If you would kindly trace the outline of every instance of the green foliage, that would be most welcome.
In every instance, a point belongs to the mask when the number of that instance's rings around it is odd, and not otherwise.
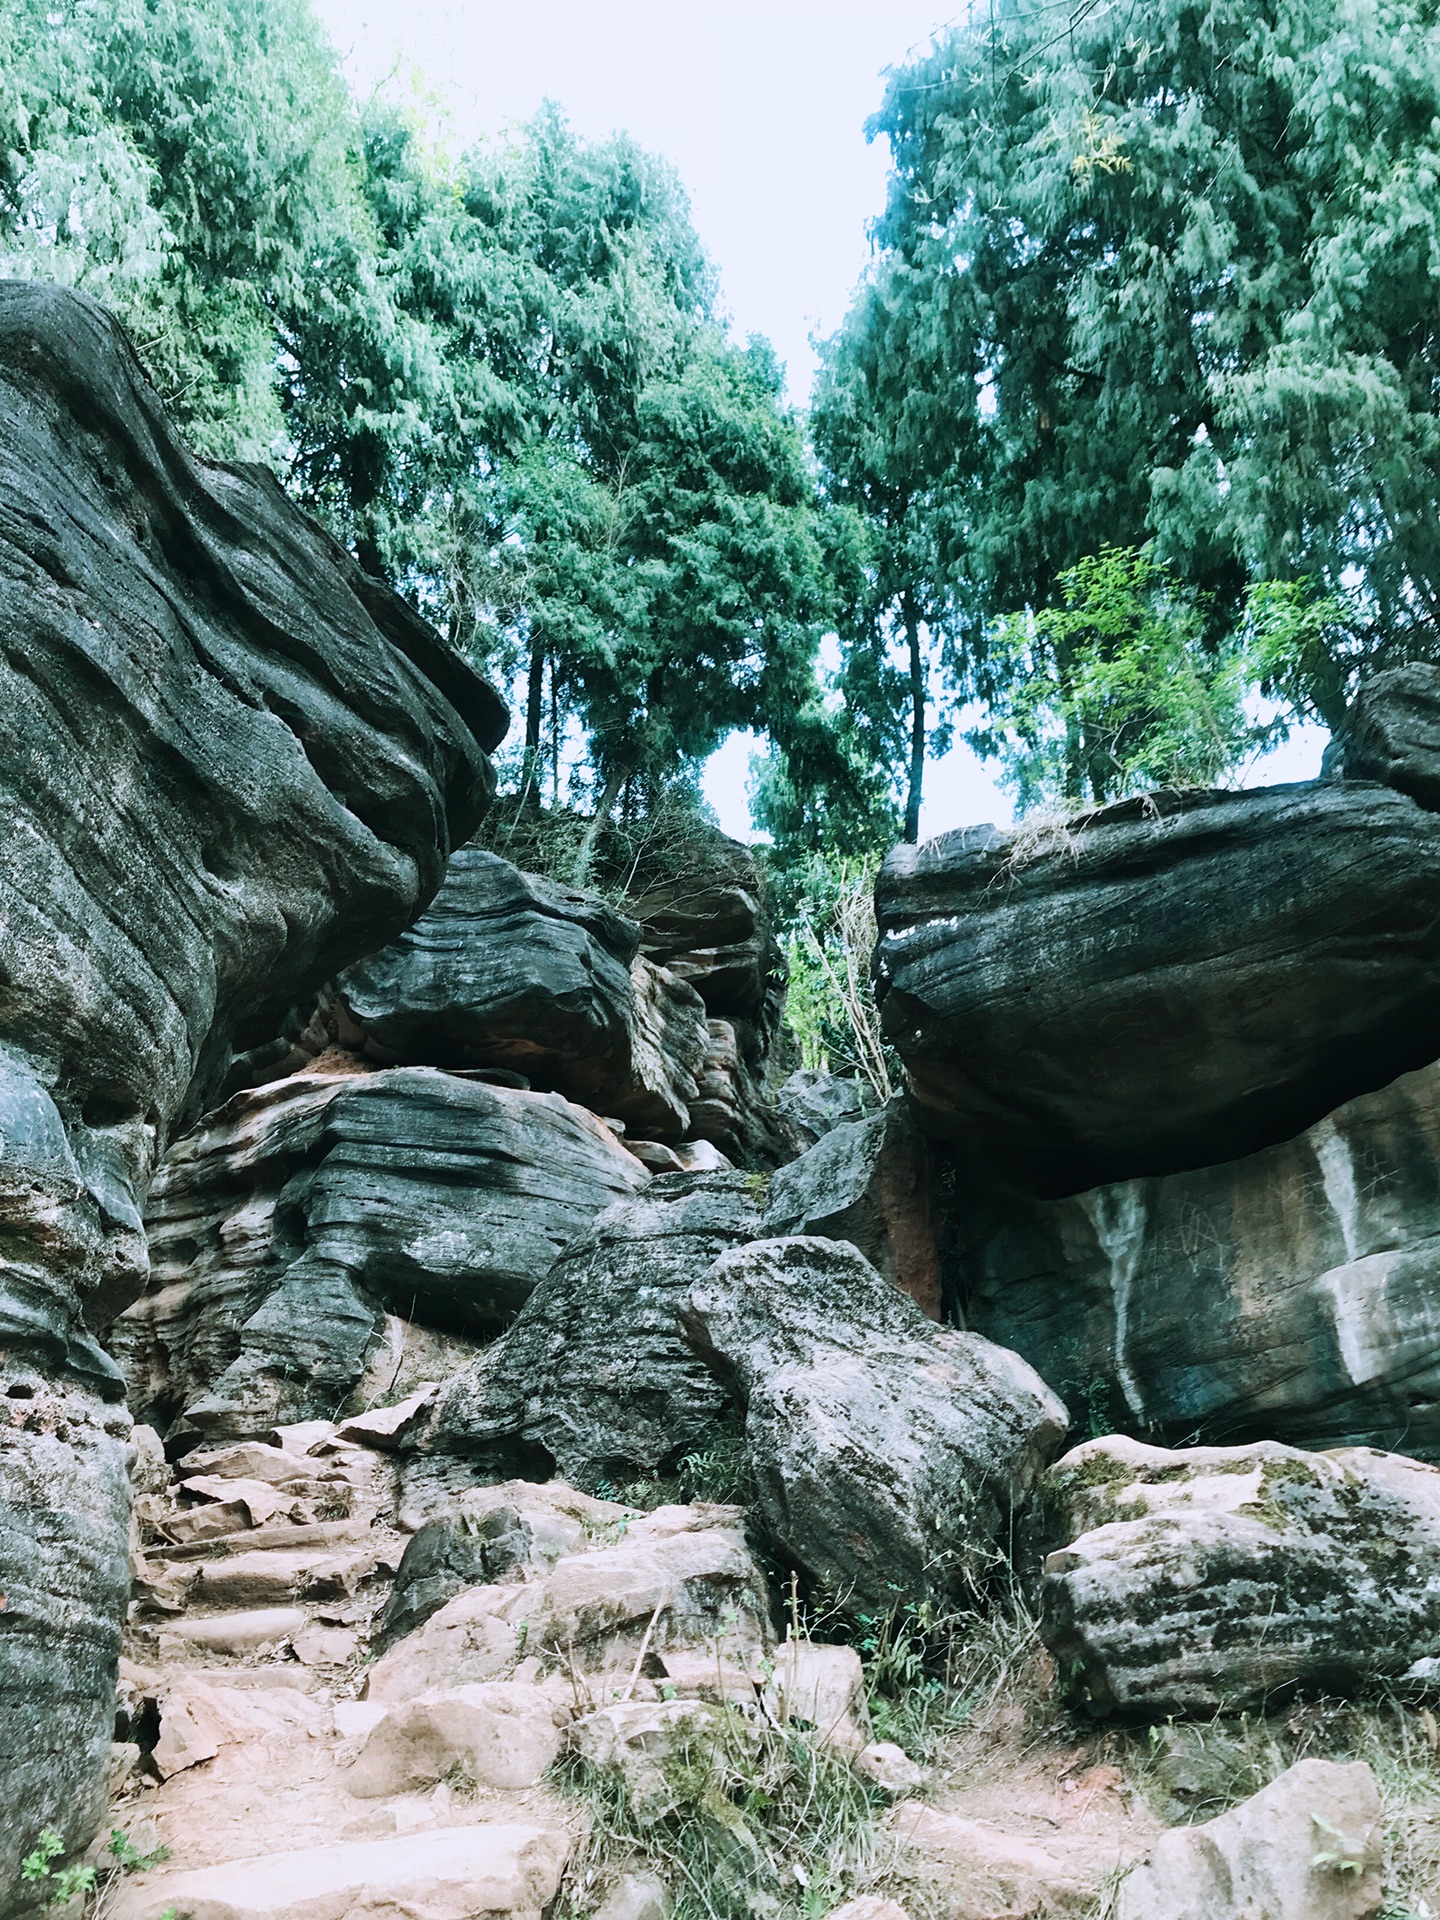
[[[275,374],[279,319],[340,282],[363,212],[352,177],[352,113],[336,73],[334,58],[305,0],[74,0],[59,10],[42,0],[13,0],[0,34],[0,267],[6,274],[57,279],[95,294],[124,318],[156,386],[201,452],[260,459],[278,454],[284,430]]]
[[[841,855],[830,859],[814,855],[800,868],[790,868],[778,901],[788,928],[784,940],[789,978],[785,1017],[805,1068],[861,1077],[878,1104],[892,1092],[892,1057],[882,1033],[868,969],[877,937],[872,897],[878,860]]]
[[[57,1908],[69,1906],[76,1898],[93,1891],[98,1877],[95,1868],[78,1863],[58,1868],[53,1864],[64,1855],[64,1843],[58,1832],[48,1828],[41,1831],[35,1847],[21,1864],[21,1877],[24,1882],[41,1885],[46,1907]]]
[[[999,613],[1054,604],[1061,574],[1105,546],[1144,547],[1196,592],[1208,643],[1239,625],[1249,582],[1308,580],[1315,613],[1271,660],[1273,685],[1333,726],[1357,674],[1399,659],[1440,654],[1440,421],[1435,408],[1440,342],[1432,323],[1440,274],[1440,24],[1427,0],[1374,0],[1340,11],[1318,0],[1259,10],[1238,0],[1162,0],[1144,11],[1082,7],[1060,26],[1044,8],[998,0],[894,73],[872,130],[890,140],[894,168],[876,265],[850,319],[873,366],[874,435],[895,450],[966,637],[959,690],[985,698],[1027,665],[1022,649],[989,661],[974,642]]]
[[[1200,610],[1167,570],[1157,565],[1150,551],[1105,547],[1060,575],[1060,605],[999,619],[987,638],[987,662],[997,686],[985,726],[971,737],[979,751],[997,756],[1022,810],[1051,803],[1100,802],[1158,786],[1214,785],[1255,738],[1243,702],[1253,672],[1244,647],[1229,639],[1207,645]]]
[[[170,1849],[163,1844],[148,1853],[140,1850],[122,1829],[111,1829],[107,1852],[114,1860],[119,1870],[127,1874],[146,1871],[170,1858]]]
[[[425,140],[421,113],[382,98],[357,111],[307,0],[77,0],[57,13],[43,0],[17,0],[0,26],[0,272],[43,275],[87,288],[122,315],[165,401],[203,453],[271,461],[373,573],[391,579],[504,683],[522,675],[525,789],[535,792],[546,747],[556,788],[568,728],[579,727],[590,765],[576,792],[607,816],[634,781],[646,806],[738,726],[769,730],[779,742],[814,693],[814,653],[832,615],[829,544],[800,427],[781,402],[779,368],[764,341],[734,346],[714,317],[715,282],[672,169],[625,137],[581,141],[552,106],[515,134],[455,158]],[[594,857],[594,835],[576,848],[577,873]]]

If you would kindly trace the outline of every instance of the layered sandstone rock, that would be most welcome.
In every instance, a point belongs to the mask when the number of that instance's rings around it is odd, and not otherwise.
[[[700,992],[709,1020],[709,1041],[697,1073],[697,1097],[691,1104],[689,1138],[712,1142],[737,1163],[763,1167],[778,1165],[793,1154],[792,1138],[773,1110],[779,1079],[786,966],[765,905],[760,870],[750,849],[713,831],[679,845],[628,904],[640,927],[644,954]]]
[[[1232,1159],[1291,1137],[1340,1104],[1440,1056],[1440,956],[1432,932],[1440,906],[1440,822],[1407,795],[1379,785],[1339,782],[1217,793],[1160,793],[1117,803],[1052,827],[1005,834],[977,827],[892,852],[877,883],[876,991],[886,1034],[903,1059],[923,1123],[959,1144],[966,1160],[1051,1194]]]
[[[92,302],[47,284],[0,285],[0,867],[0,1202],[7,1259],[0,1294],[6,1404],[17,1409],[0,1442],[0,1797],[28,1813],[0,1839],[0,1885],[43,1826],[81,1840],[98,1814],[121,1620],[128,1589],[122,1383],[89,1334],[144,1286],[143,1200],[151,1169],[176,1123],[199,1110],[236,1050],[264,1037],[299,994],[409,922],[435,889],[451,847],[473,830],[493,785],[485,754],[506,724],[498,698],[406,607],[293,508],[268,473],[198,462],[177,441],[118,326]]]
[[[1266,1440],[1244,1448],[1161,1449],[1113,1435],[1083,1444],[1057,1463],[1048,1482],[1053,1537],[1064,1542],[1045,1559],[1042,1630],[1072,1699],[1095,1713],[1163,1717],[1237,1710],[1307,1692],[1353,1693],[1399,1678],[1440,1651],[1440,1469],[1364,1447],[1309,1454]]]
[[[952,1301],[970,1326],[1022,1354],[1075,1407],[1099,1424],[1217,1441],[1270,1436],[1312,1447],[1360,1442],[1430,1457],[1440,1453],[1440,1306],[1433,1283],[1440,1237],[1440,1068],[1429,1067],[1344,1105],[1297,1138],[1238,1161],[1177,1174],[1123,1182],[1051,1202],[1015,1195],[980,1180],[961,1181],[950,1219]]]
[[[279,1422],[330,1415],[346,1402],[384,1341],[387,1314],[473,1340],[499,1331],[516,1313],[567,1242],[616,1199],[642,1190],[650,1177],[602,1122],[556,1095],[516,1091],[428,1068],[397,1068],[368,1073],[311,1072],[238,1094],[175,1147],[157,1179],[149,1214],[156,1267],[151,1291],[116,1322],[108,1336],[150,1418],[178,1437],[236,1438],[257,1435]]]
[[[335,985],[338,1038],[379,1062],[452,1068],[501,1067],[519,1071],[536,1087],[554,1091],[661,1137],[678,1139],[687,1129],[707,1037],[705,1005],[693,987],[639,955],[640,929],[595,896],[525,873],[493,854],[466,847],[452,857],[444,884],[425,915],[397,941],[346,970]]]
[[[579,1485],[617,1484],[670,1469],[690,1449],[704,1445],[731,1405],[728,1396],[685,1340],[680,1323],[694,1288],[721,1253],[760,1236],[763,1217],[753,1177],[738,1173],[661,1175],[644,1193],[613,1205],[553,1266],[504,1337],[446,1385],[437,1402],[422,1457],[411,1468],[416,1481],[453,1475],[500,1479],[512,1473],[556,1472]]]

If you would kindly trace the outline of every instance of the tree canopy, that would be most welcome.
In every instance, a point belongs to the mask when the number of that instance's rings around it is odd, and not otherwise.
[[[371,572],[388,577],[502,680],[519,673],[525,720],[522,780],[533,793],[547,755],[553,781],[576,726],[599,803],[687,772],[737,726],[783,736],[814,695],[816,649],[833,616],[824,520],[800,423],[784,405],[780,372],[766,343],[733,344],[716,318],[716,283],[673,170],[624,136],[583,142],[552,107],[516,135],[455,157],[429,147],[419,116],[381,101],[356,109],[305,0],[76,0],[57,32],[45,0],[17,0],[0,62],[0,271],[55,276],[92,291],[121,312],[161,393],[203,453],[273,460],[299,498],[324,516]]]
[[[1431,0],[1298,0],[1260,9],[1236,0],[1162,0],[1141,11],[1102,2],[1060,13],[1029,0],[1000,0],[892,76],[872,130],[889,138],[894,164],[875,270],[854,314],[889,468],[919,500],[955,609],[967,619],[966,691],[989,693],[1017,664],[1003,649],[988,657],[983,635],[994,616],[1055,602],[1062,574],[1107,545],[1142,547],[1206,596],[1211,638],[1239,623],[1249,585],[1290,581],[1331,610],[1275,681],[1286,697],[1333,725],[1356,673],[1393,659],[1440,654],[1440,427],[1435,414],[1440,365],[1440,32]]]

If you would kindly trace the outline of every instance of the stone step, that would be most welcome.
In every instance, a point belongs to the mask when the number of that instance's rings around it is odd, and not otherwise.
[[[474,1920],[474,1916],[506,1914],[536,1920],[555,1896],[568,1850],[568,1838],[558,1829],[529,1825],[481,1825],[449,1828],[331,1847],[298,1850],[186,1872],[146,1876],[146,1886],[125,1888],[112,1920],[160,1920],[171,1909],[185,1920],[348,1920],[352,1914],[416,1915],[428,1920]]]
[[[223,1555],[217,1551],[220,1542],[209,1540],[151,1549],[147,1556],[151,1563],[181,1563],[222,1558],[236,1553],[275,1548],[291,1549],[314,1548],[336,1549],[365,1542],[374,1531],[367,1520],[363,1518],[252,1528],[225,1537]]]
[[[371,1541],[359,1549],[297,1548],[290,1546],[251,1550],[202,1561],[196,1582],[189,1595],[191,1606],[232,1608],[280,1605],[303,1593],[317,1599],[350,1597],[360,1583],[386,1567],[392,1575],[399,1563],[404,1543],[396,1536],[372,1534]]]
[[[182,1618],[166,1623],[159,1636],[161,1657],[169,1657],[171,1649],[193,1648],[208,1654],[246,1655],[287,1641],[307,1624],[308,1614],[296,1605],[223,1612],[200,1618]]]

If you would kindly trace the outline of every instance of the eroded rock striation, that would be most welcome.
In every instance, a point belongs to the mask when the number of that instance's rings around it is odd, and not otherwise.
[[[333,1415],[360,1381],[390,1315],[469,1338],[492,1336],[514,1317],[567,1242],[613,1201],[643,1189],[650,1177],[602,1122],[560,1097],[487,1085],[433,1068],[397,1068],[368,1073],[311,1072],[237,1095],[176,1146],[157,1177],[149,1215],[156,1268],[150,1292],[117,1321],[109,1336],[145,1412],[172,1437],[242,1438],[281,1422]]]
[[[1117,803],[1050,828],[1009,835],[978,827],[892,852],[877,882],[876,990],[886,1033],[904,1060],[917,1110],[928,1127],[1020,1185],[1054,1193],[1224,1161],[1289,1138],[1342,1103],[1440,1057],[1440,822],[1406,794],[1377,784],[1333,782],[1225,793],[1160,793]]]
[[[1363,1447],[1310,1454],[1266,1440],[1245,1448],[1162,1449],[1114,1435],[1083,1444],[1057,1463],[1047,1483],[1058,1547],[1045,1558],[1042,1631],[1073,1700],[1099,1715],[1124,1714],[1155,1718],[1238,1710],[1308,1692],[1352,1693],[1401,1679],[1416,1663],[1440,1655],[1440,1468]]]
[[[705,1445],[732,1405],[730,1397],[684,1338],[681,1323],[693,1290],[721,1254],[761,1236],[763,1214],[753,1178],[733,1173],[660,1175],[641,1195],[615,1203],[561,1255],[503,1338],[447,1384],[437,1401],[422,1454],[411,1468],[417,1481],[557,1472],[578,1486],[615,1485],[670,1469],[689,1449]]]
[[[523,872],[494,854],[467,847],[453,856],[440,892],[420,920],[396,942],[345,970],[335,985],[338,1038],[384,1064],[512,1068],[543,1090],[555,1091],[663,1139],[685,1135],[708,1040],[705,1005],[694,987],[640,955],[640,928],[597,897]]]
[[[259,470],[201,463],[178,444],[118,325],[88,299],[42,283],[0,284],[0,788],[6,829],[0,849],[0,1197],[6,1240],[0,1303],[7,1420],[0,1455],[0,1797],[27,1812],[0,1836],[0,1885],[14,1885],[17,1857],[46,1825],[77,1842],[98,1817],[121,1620],[128,1592],[122,1380],[89,1333],[145,1285],[142,1202],[152,1167],[174,1126],[201,1109],[234,1051],[265,1037],[297,996],[409,922],[435,889],[452,846],[473,831],[493,786],[486,754],[506,725],[500,701],[397,597],[369,578]]]
[[[705,1004],[710,1038],[697,1074],[698,1090],[690,1112],[690,1138],[710,1141],[737,1163],[765,1167],[778,1165],[794,1153],[791,1135],[773,1110],[781,1066],[780,1029],[787,979],[785,962],[766,909],[760,872],[752,850],[721,834],[709,833],[678,846],[666,864],[672,871],[656,873],[629,905],[641,929],[642,949],[651,961],[696,988]]]
[[[1103,1187],[1052,1202],[1018,1196],[978,1180],[961,1184],[952,1215],[951,1285],[966,1324],[1022,1354],[1071,1403],[1107,1425],[1217,1441],[1273,1437],[1309,1447],[1361,1443],[1432,1457],[1440,1453],[1440,1301],[1433,1282],[1440,1251],[1440,1068],[1428,1067],[1346,1104],[1294,1139],[1233,1163]]]

